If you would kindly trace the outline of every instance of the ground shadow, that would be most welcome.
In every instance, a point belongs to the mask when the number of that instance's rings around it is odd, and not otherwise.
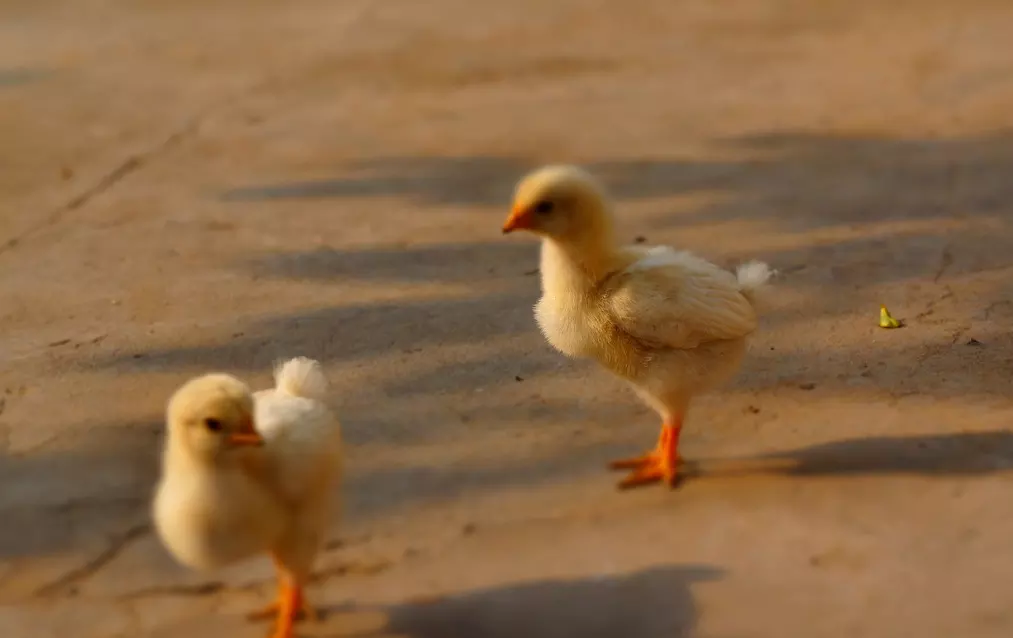
[[[1006,176],[1013,170],[1013,133],[1002,131],[980,136],[945,140],[892,139],[778,131],[714,142],[731,159],[657,158],[586,163],[623,200],[719,191],[725,196],[682,211],[659,210],[638,221],[638,228],[672,229],[687,225],[744,219],[757,220],[793,232],[828,227],[851,229],[846,233],[784,248],[766,249],[735,257],[765,259],[790,273],[778,284],[810,294],[808,316],[837,315],[853,308],[839,292],[885,283],[918,279],[935,284],[944,276],[1013,264],[1013,241],[1007,228],[1013,191]],[[529,308],[538,295],[534,243],[481,241],[429,246],[379,246],[355,250],[331,249],[257,256],[240,265],[257,277],[409,282],[430,281],[480,285],[497,280],[510,290],[447,300],[393,302],[326,308],[269,317],[242,328],[229,342],[125,354],[95,361],[127,370],[232,366],[240,368],[261,367],[281,353],[295,350],[313,352],[325,359],[363,358],[393,349],[416,349],[448,343],[469,343],[500,335],[535,331]],[[466,156],[462,157],[382,157],[343,167],[349,175],[326,189],[269,187],[227,192],[229,201],[316,196],[340,197],[391,196],[440,205],[506,206],[513,182],[533,164],[529,160],[505,157]],[[937,230],[924,227],[863,233],[864,228],[890,220],[947,221],[978,218],[999,219],[1000,227]],[[784,313],[769,319],[797,318]]]
[[[93,358],[81,364],[86,367],[110,367],[123,370],[205,370],[210,368],[266,371],[276,359],[303,352],[323,361],[359,360],[390,352],[417,353],[433,346],[475,342],[530,330],[532,326],[531,308],[538,292],[531,291],[508,291],[445,299],[420,300],[326,307],[298,313],[270,316],[245,324],[237,324],[236,330],[228,342],[114,354],[104,358]]]
[[[538,246],[535,242],[478,241],[470,243],[454,243],[407,247],[403,246],[380,245],[362,249],[320,248],[312,251],[273,253],[256,257],[239,265],[256,276],[297,280],[369,280],[404,282],[482,283],[525,275],[530,277],[537,274]],[[533,282],[530,287],[533,291],[536,287]]]
[[[801,131],[781,130],[714,141],[714,147],[730,158],[721,160],[674,157],[592,161],[582,164],[602,179],[619,200],[665,197],[701,192],[721,192],[733,196],[676,216],[661,217],[662,224],[710,223],[736,218],[767,218],[785,227],[799,229],[876,220],[923,218],[1008,213],[1013,187],[1005,177],[1013,170],[1013,130],[1002,130],[964,138],[910,139],[852,135],[831,135]],[[513,184],[525,172],[540,163],[533,159],[489,156],[440,157],[394,156],[357,162],[341,167],[350,177],[306,183],[244,188],[227,191],[221,196],[228,201],[324,197],[401,196],[421,204],[475,206],[507,206]]]
[[[856,135],[830,135],[800,131],[777,131],[716,141],[715,145],[738,159],[718,161],[698,161],[668,158],[590,163],[589,168],[599,174],[620,199],[672,196],[698,192],[720,192],[731,196],[678,214],[658,216],[655,227],[727,221],[734,219],[764,219],[787,229],[806,230],[827,226],[891,220],[964,217],[999,214],[1009,216],[1013,188],[1005,178],[1013,167],[1013,131],[1001,130],[978,136],[948,139],[896,139]]]
[[[21,68],[11,68],[9,69],[0,69],[0,88],[15,87],[40,81],[50,76],[53,72],[48,70]]]
[[[920,475],[953,476],[1003,473],[1013,470],[1013,432],[997,431],[900,437],[869,437],[832,442],[758,456],[688,461],[685,473],[686,479],[700,479],[708,476],[769,473],[800,477],[840,476]]]
[[[653,240],[672,240],[670,232],[693,225],[745,221],[789,233],[816,231],[825,234],[785,248],[753,248],[732,256],[738,260],[761,258],[784,270],[828,267],[835,285],[860,281],[863,286],[921,277],[938,281],[940,276],[1013,264],[1011,229],[1013,189],[1006,177],[1013,169],[1013,131],[1001,130],[986,134],[952,139],[901,139],[856,135],[831,135],[793,131],[779,131],[715,141],[713,147],[722,159],[695,156],[589,161],[584,163],[622,201],[714,194],[718,196],[673,209],[665,201],[629,220],[626,230]],[[405,198],[421,205],[506,208],[515,180],[538,163],[531,159],[488,156],[442,157],[381,157],[340,167],[347,177],[322,182],[342,185],[331,189],[308,189],[313,196],[346,197],[380,196]],[[376,252],[335,250],[255,257],[248,265],[258,274],[295,277],[422,278],[469,270],[469,261],[480,274],[484,265],[515,254],[526,259],[523,248],[491,248],[495,242],[481,242],[470,248],[435,247],[431,262],[424,250],[377,247]],[[231,201],[308,197],[307,189],[280,186],[231,191],[224,196]],[[706,247],[686,246],[707,253]]]
[[[442,598],[429,602],[404,604],[387,609],[388,624],[384,632],[372,635],[376,637],[393,635],[408,638],[570,638],[624,638],[689,637],[693,635],[697,614],[691,590],[693,584],[721,578],[722,572],[715,568],[700,566],[661,566],[626,575],[588,579],[540,581]]]
[[[148,507],[158,471],[162,425],[154,420],[98,428],[82,425],[82,439],[59,451],[40,451],[24,456],[0,455],[0,482],[4,487],[0,496],[0,567],[0,595],[7,602],[37,595],[71,592],[97,569],[114,559],[123,549],[151,531]],[[40,556],[47,558],[41,563],[33,562]]]
[[[582,443],[576,437],[558,448],[541,446],[539,450],[523,458],[502,459],[496,462],[482,461],[418,465],[396,467],[380,466],[349,475],[345,484],[347,508],[356,516],[373,517],[410,505],[425,505],[454,501],[459,498],[510,489],[546,485],[597,476],[607,485],[611,480],[606,469],[608,461],[619,456],[617,445],[607,442]]]
[[[280,313],[238,324],[232,337],[178,348],[153,348],[90,359],[83,364],[122,370],[267,370],[276,358],[304,352],[326,361],[365,361],[393,352],[426,357],[426,366],[390,366],[368,385],[397,397],[473,389],[496,382],[527,383],[565,360],[546,350],[530,313],[538,294],[533,243],[483,241],[468,243],[261,255],[241,265],[261,277],[408,282],[427,281],[470,284],[475,290],[449,298],[356,304]],[[744,218],[760,220],[790,232],[842,225],[862,230],[867,222],[992,217],[1006,223],[1013,195],[1007,175],[1013,170],[1013,138],[1003,132],[958,140],[898,140],[777,133],[726,142],[743,157],[719,161],[671,159],[589,163],[623,200],[720,190],[729,196],[684,211],[660,210],[643,220],[645,227],[669,228]],[[880,335],[873,355],[865,343],[839,344],[827,351],[763,350],[752,354],[737,387],[767,393],[788,381],[812,390],[813,397],[846,394],[878,401],[888,394],[930,393],[936,397],[1008,396],[1008,383],[993,371],[1005,369],[1011,342],[997,332],[1008,318],[1008,288],[997,287],[960,304],[959,313],[978,307],[998,308],[988,320],[993,332],[967,334],[985,343],[972,346],[920,330],[918,316],[909,317],[909,328]],[[1006,266],[1013,261],[1009,231],[1004,224],[992,230],[837,236],[761,254],[779,268],[787,260],[807,267],[778,284],[807,291],[805,317],[825,317],[855,311],[847,290],[900,280],[935,285],[953,274]],[[982,474],[1005,471],[1012,452],[1005,434],[958,434],[918,438],[887,438],[844,441],[747,460],[798,477],[844,474]],[[604,446],[567,454],[566,464],[543,458],[478,465],[417,468],[380,467],[350,478],[350,490],[380,495],[352,506],[372,512],[423,498],[451,499],[468,489],[490,491],[522,481],[550,481],[569,475],[602,471],[598,461],[616,452]],[[332,196],[395,196],[436,204],[504,206],[514,179],[527,168],[522,160],[467,158],[389,158],[355,169],[365,173],[348,179],[367,181]],[[398,413],[392,427],[368,427],[371,436],[396,445],[401,432],[408,442],[448,435],[475,436],[443,414],[425,410],[409,416]],[[442,346],[479,343],[524,334],[528,350],[512,342],[480,360],[465,361]],[[499,406],[507,416],[524,420],[524,400],[514,397],[515,406]],[[765,327],[804,316],[799,312],[767,317]],[[351,424],[350,444],[364,439],[364,428]],[[825,280],[810,274],[820,267],[830,273]],[[492,291],[481,287],[489,280],[498,284]],[[702,476],[717,467],[704,462]]]
[[[980,476],[1013,471],[1013,432],[982,432],[900,437],[871,437],[844,440],[756,456],[723,458],[687,459],[681,475],[686,481],[705,480],[712,477],[777,474],[795,477],[920,475],[931,476]],[[493,464],[481,463],[444,467],[380,468],[349,477],[349,504],[359,515],[370,515],[411,502],[423,503],[450,500],[464,495],[526,484],[542,484],[600,475],[603,484],[613,479],[606,469],[608,461],[630,455],[614,442],[578,445],[569,444],[557,454],[551,449],[536,457]],[[564,454],[569,459],[565,464],[558,460]]]
[[[268,185],[237,188],[222,193],[221,200],[229,202],[271,201],[275,200],[362,197],[403,197],[419,205],[450,205],[454,206],[501,205],[508,199],[515,177],[532,167],[531,161],[519,158],[487,156],[467,156],[459,157],[384,157],[358,162],[342,168],[352,176],[311,181],[283,182]]]
[[[147,509],[157,475],[158,441],[134,441],[110,450],[98,449],[36,456],[30,459],[0,459],[0,479],[19,490],[8,490],[0,506],[7,524],[0,528],[0,558],[7,560],[58,553],[73,548],[86,550],[88,561],[70,560],[67,573],[71,574],[94,557],[110,561],[124,543],[149,530]],[[947,477],[1004,474],[1013,471],[1013,432],[998,431],[899,437],[867,437],[837,441],[754,456],[719,458],[687,459],[683,477],[688,481],[773,474],[799,478],[918,475]],[[375,517],[408,505],[425,505],[517,487],[599,476],[603,485],[611,485],[616,478],[606,470],[607,460],[626,455],[620,444],[600,441],[581,444],[577,438],[523,457],[471,463],[429,464],[396,467],[385,465],[349,473],[341,490],[345,497],[344,515],[358,519]],[[38,590],[63,581],[65,575],[56,574],[36,584]],[[147,427],[142,434],[146,439],[158,439]]]

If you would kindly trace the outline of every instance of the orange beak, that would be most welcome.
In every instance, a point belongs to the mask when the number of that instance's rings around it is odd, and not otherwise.
[[[502,229],[503,234],[507,234],[515,230],[533,229],[533,211],[529,208],[514,207],[507,219]]]
[[[248,446],[256,447],[264,444],[264,439],[255,429],[251,419],[247,419],[241,425],[238,431],[229,435],[228,440],[232,445],[241,447]]]

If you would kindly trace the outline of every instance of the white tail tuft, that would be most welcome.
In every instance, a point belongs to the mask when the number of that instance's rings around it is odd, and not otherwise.
[[[761,292],[771,278],[778,274],[765,263],[757,261],[751,261],[739,266],[736,271],[736,275],[741,291],[754,306],[758,304],[761,306],[765,305],[765,297]]]
[[[281,391],[294,396],[322,401],[326,400],[329,393],[329,383],[319,362],[305,357],[297,357],[276,365],[274,376],[277,390]]]
[[[741,265],[737,268],[736,273],[737,279],[740,286],[743,290],[749,292],[754,291],[766,285],[769,281],[776,273],[765,263],[757,261],[752,261]]]

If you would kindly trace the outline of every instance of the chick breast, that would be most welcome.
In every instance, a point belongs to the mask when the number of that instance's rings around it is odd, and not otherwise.
[[[279,500],[267,490],[238,472],[223,472],[198,464],[190,464],[185,457],[173,458],[158,487],[153,505],[155,528],[164,545],[182,563],[194,569],[213,569],[247,558],[264,551],[281,535],[285,527],[286,516]]]

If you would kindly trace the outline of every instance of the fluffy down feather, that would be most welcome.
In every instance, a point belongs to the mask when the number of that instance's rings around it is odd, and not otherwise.
[[[504,233],[522,229],[542,237],[541,272],[542,295],[535,308],[535,319],[549,343],[567,356],[591,358],[632,384],[638,395],[661,414],[663,427],[656,452],[634,462],[623,461],[615,466],[637,470],[622,486],[661,478],[673,481],[678,463],[677,444],[682,420],[693,397],[730,378],[739,367],[748,337],[757,329],[757,295],[774,273],[765,263],[744,263],[734,274],[690,253],[666,247],[619,246],[615,236],[612,209],[602,189],[586,171],[570,167],[550,166],[530,173],[517,185],[512,210],[503,227]]]
[[[163,466],[153,505],[154,524],[164,544],[180,562],[197,569],[217,568],[264,552],[272,555],[279,569],[279,601],[276,637],[290,638],[292,621],[305,603],[301,595],[328,524],[332,490],[340,483],[342,447],[339,422],[326,403],[328,383],[318,362],[298,357],[276,367],[275,388],[252,393],[242,381],[228,375],[208,375],[191,380],[177,391],[170,402]]]
[[[298,357],[280,363],[276,366],[274,375],[276,389],[292,396],[315,400],[326,404],[330,390],[328,381],[321,366],[317,361],[304,357]]]
[[[741,338],[755,330],[757,323],[756,312],[735,276],[704,260],[686,252],[678,252],[667,247],[654,249],[615,276],[605,299],[611,316],[620,329],[650,348],[692,349],[703,343]]]
[[[341,471],[341,428],[327,404],[329,385],[320,365],[314,360],[296,357],[276,367],[276,387],[255,393],[255,423],[266,442],[267,467],[272,483],[286,500],[295,502],[313,495]]]

